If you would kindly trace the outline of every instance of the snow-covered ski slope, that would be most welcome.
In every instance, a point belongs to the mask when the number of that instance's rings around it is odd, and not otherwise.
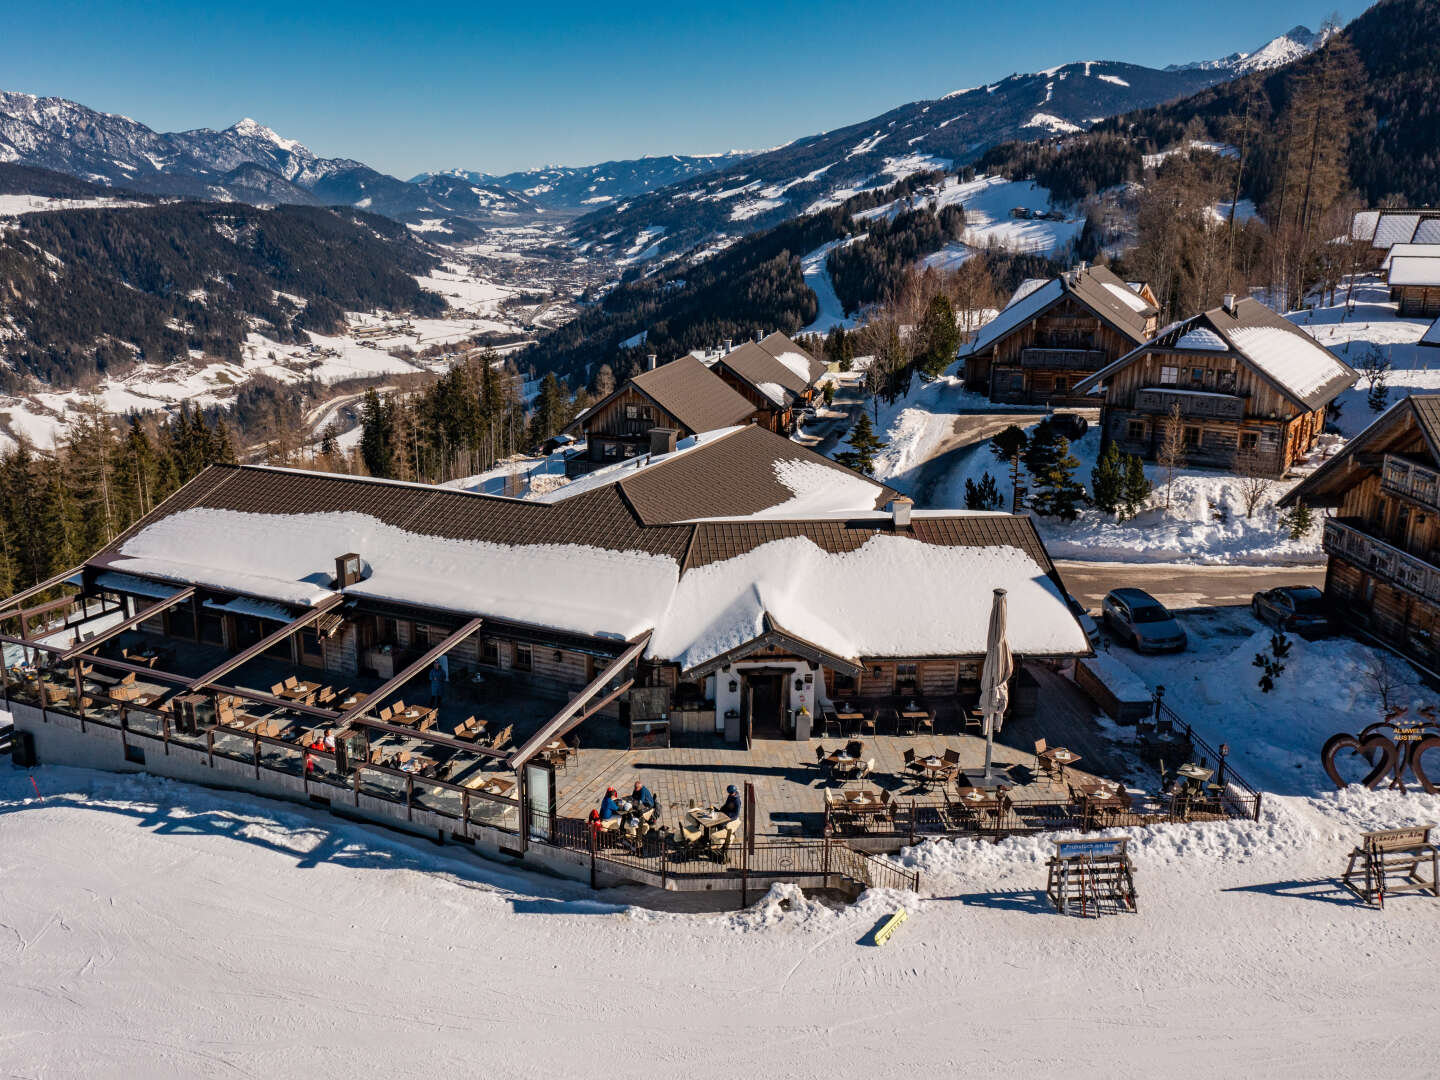
[[[704,1079],[743,1075],[830,1080],[837,1076],[1353,1077],[1382,1061],[1389,1077],[1432,1076],[1426,1042],[1434,1022],[1434,959],[1440,939],[1440,903],[1419,897],[1392,900],[1383,914],[1359,908],[1331,883],[1359,829],[1440,819],[1440,798],[1365,793],[1269,799],[1264,821],[1135,831],[1139,913],[1088,921],[1053,914],[1042,898],[1049,838],[927,844],[904,857],[922,870],[922,896],[874,892],[838,911],[781,888],[746,913],[680,914],[626,907],[635,894],[599,894],[300,807],[149,778],[48,767],[31,775],[0,766],[0,1017],[0,1071],[12,1076],[107,1078],[461,1076],[572,1077],[619,1074]],[[901,904],[911,916],[883,949],[869,943],[872,930]]]

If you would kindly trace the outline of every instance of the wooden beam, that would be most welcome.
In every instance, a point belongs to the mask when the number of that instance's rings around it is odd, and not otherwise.
[[[83,642],[79,642],[60,655],[60,661],[68,661],[83,653],[90,652],[101,644],[114,638],[149,618],[190,599],[196,592],[194,585],[182,589],[170,597],[160,600],[133,616],[105,630]]]
[[[83,571],[83,564],[55,576],[12,596],[0,603],[0,620],[14,617],[20,613],[17,609],[29,598],[62,584],[69,578]]]
[[[342,726],[349,724],[357,718],[379,705],[383,698],[405,683],[459,643],[477,632],[482,624],[482,619],[472,618],[466,624],[426,652],[414,662],[369,694],[365,700],[341,715],[340,720]]]
[[[277,643],[286,639],[344,602],[347,597],[338,593],[323,600],[313,608],[191,682],[189,687],[192,691],[205,687],[245,664]]]
[[[578,715],[588,702],[608,684],[619,671],[642,654],[650,639],[652,633],[648,630],[641,638],[633,643],[604,669],[568,703],[510,756],[508,765],[517,771],[562,730],[569,730],[566,726],[572,719],[577,723],[590,714]],[[618,695],[618,691],[607,695],[607,701]]]
[[[420,731],[408,726],[397,725],[369,717],[359,717],[354,720],[352,726],[365,728],[414,739],[464,752],[502,759],[508,757],[508,751],[498,750],[427,731]]]
[[[264,692],[228,685],[214,684],[206,688],[208,692],[234,696],[246,701],[301,713],[334,723],[338,721],[341,714],[337,711],[321,707],[279,698]]]

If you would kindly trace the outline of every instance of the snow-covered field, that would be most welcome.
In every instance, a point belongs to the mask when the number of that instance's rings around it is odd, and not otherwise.
[[[437,1075],[564,1077],[613,1073],[696,1077],[961,1076],[1354,1076],[1383,1063],[1386,1076],[1427,1077],[1440,903],[1418,897],[1392,899],[1383,914],[1360,908],[1332,883],[1360,829],[1437,820],[1440,798],[1362,792],[1268,799],[1263,821],[1133,831],[1140,912],[1087,921],[1055,914],[1042,899],[1049,838],[929,843],[901,857],[922,870],[922,896],[870,891],[854,907],[834,908],[779,887],[749,911],[689,914],[636,907],[637,892],[598,893],[296,806],[153,779],[43,766],[31,775],[0,765],[0,956],[5,976],[0,982],[0,1067],[7,1075],[114,1077]],[[911,916],[882,949],[870,943],[872,930],[901,904]]]

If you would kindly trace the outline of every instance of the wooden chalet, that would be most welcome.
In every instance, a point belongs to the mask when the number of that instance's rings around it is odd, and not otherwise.
[[[1077,385],[1082,394],[1103,388],[1102,446],[1114,442],[1121,450],[1154,462],[1178,405],[1186,464],[1280,476],[1309,452],[1322,429],[1327,405],[1358,378],[1356,372],[1299,328],[1255,300],[1227,298],[1223,305],[1175,324]]]
[[[676,441],[696,434],[752,422],[757,416],[757,408],[697,359],[688,355],[635,376],[577,417],[571,427],[582,431],[587,445],[586,454],[573,457],[567,464],[567,470],[574,475],[653,451],[673,449]]]
[[[987,394],[992,401],[1027,405],[1092,404],[1076,391],[1076,384],[1142,343],[1155,332],[1157,309],[1153,300],[1103,267],[1087,267],[1082,265],[1050,280],[1034,279],[1023,284],[996,318],[981,328],[963,360],[967,388]]]
[[[1396,301],[1398,314],[1403,317],[1440,317],[1440,245],[1423,245],[1424,254],[1392,254],[1386,261],[1386,279],[1392,300]]]
[[[1432,672],[1440,672],[1440,394],[1415,394],[1403,398],[1280,501],[1286,507],[1302,500],[1309,506],[1327,510],[1322,543],[1328,557],[1325,590],[1331,614],[1357,632],[1392,647]]]
[[[996,514],[916,513],[891,490],[755,425],[698,436],[689,447],[606,477],[590,475],[533,502],[413,484],[253,466],[212,466],[78,568],[0,603],[3,641],[24,660],[0,671],[6,698],[26,756],[122,771],[135,770],[339,807],[344,813],[529,859],[533,844],[571,873],[579,855],[554,847],[556,766],[577,737],[622,750],[657,737],[661,746],[811,737],[811,718],[836,701],[975,701],[993,588],[1009,590],[1009,643],[1020,660],[1064,660],[1089,653],[1054,566],[1029,519]],[[428,674],[437,662],[449,667],[442,703],[428,706]],[[34,598],[63,587],[73,594],[37,605]]]
[[[784,335],[775,333],[755,342],[747,343],[722,355],[713,362],[711,369],[751,403],[763,423],[772,431],[784,434],[794,431],[797,409],[813,403],[818,393],[817,383],[827,367]]]
[[[1361,246],[1367,254],[1362,260],[1371,267],[1384,265],[1384,261],[1397,246],[1440,244],[1440,209],[1421,209],[1392,208],[1381,210],[1364,210],[1356,212],[1352,219],[1351,239],[1353,243]]]

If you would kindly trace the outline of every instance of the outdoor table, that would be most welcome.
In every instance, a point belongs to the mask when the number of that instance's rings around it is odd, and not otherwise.
[[[930,755],[926,757],[916,759],[911,763],[923,772],[922,780],[926,783],[945,780],[955,769],[955,765],[936,755]]]
[[[841,792],[827,792],[827,800],[838,809],[842,809],[855,813],[875,813],[883,811],[886,807],[878,790],[870,789],[855,789]]]
[[[1214,774],[1214,770],[1190,762],[1177,768],[1176,774],[1184,779],[1193,786],[1199,786],[1210,780]]]
[[[722,828],[728,825],[731,819],[725,814],[712,807],[704,809],[694,808],[686,811],[688,817],[698,826],[708,831],[718,828]]]
[[[434,714],[435,710],[426,707],[410,706],[401,714],[392,716],[392,720],[405,726],[414,726],[419,725]]]
[[[841,749],[828,754],[824,759],[832,772],[837,773],[852,772],[860,766],[862,759],[858,757],[853,757]]]
[[[836,711],[836,719],[847,729],[853,726],[857,726],[866,718],[863,712],[846,709]]]
[[[338,702],[339,708],[343,711],[348,710],[362,703],[366,700],[368,695],[364,693],[354,693],[346,696]]]
[[[153,704],[160,696],[159,694],[145,693],[140,693],[132,700],[131,704],[140,707],[147,707]]]
[[[961,786],[957,792],[959,804],[978,810],[998,808],[1000,804],[999,795],[1000,788],[993,791],[975,787]]]

